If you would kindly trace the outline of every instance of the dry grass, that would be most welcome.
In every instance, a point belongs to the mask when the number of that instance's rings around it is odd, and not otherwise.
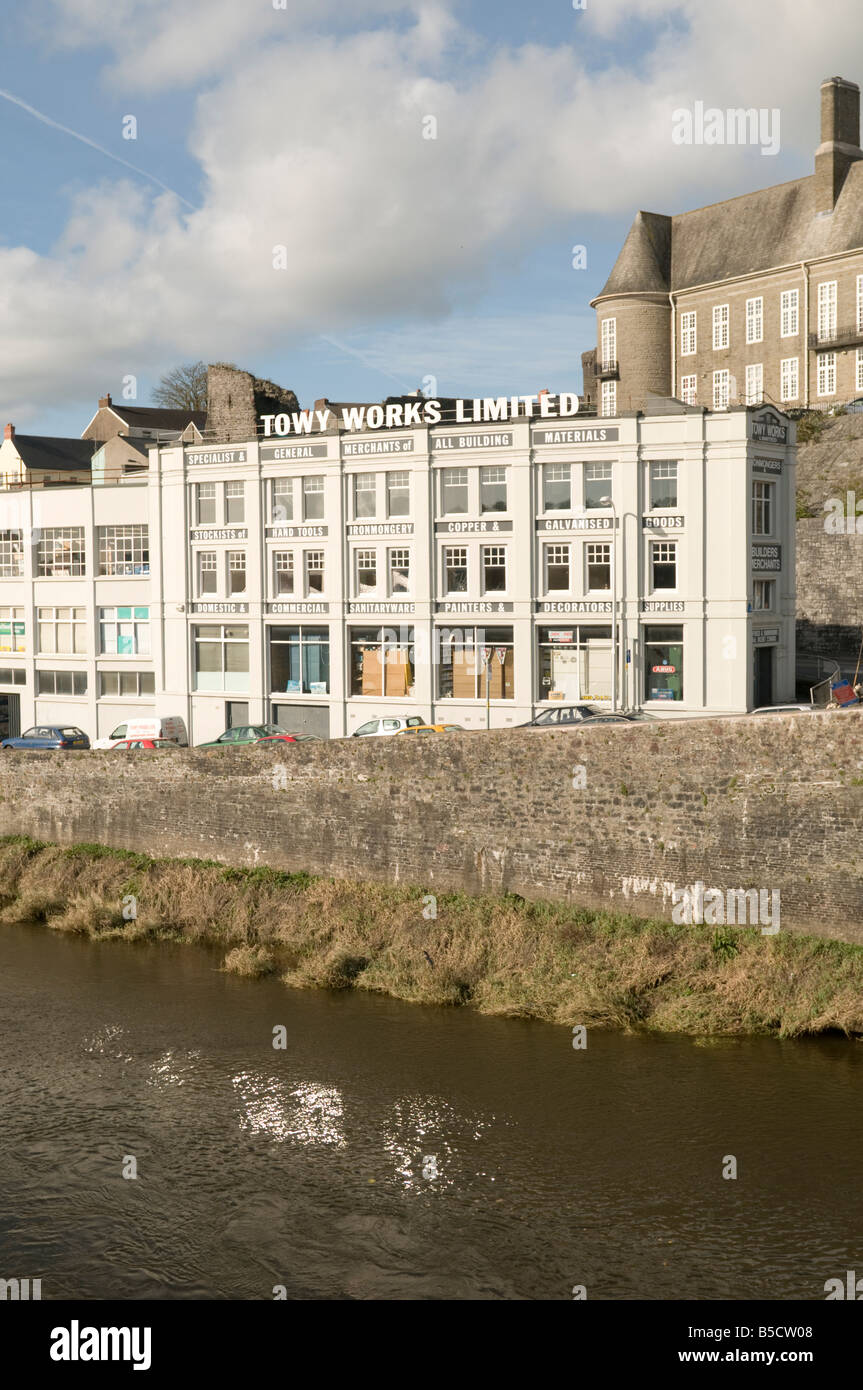
[[[423,889],[313,878],[265,869],[243,871],[206,861],[158,860],[96,846],[58,847],[17,839],[0,840],[0,922],[42,921],[52,928],[105,939],[160,939],[218,945],[225,949],[225,970],[252,977],[278,972],[287,984],[300,987],[361,988],[416,1002],[469,1006],[491,1015],[538,1018],[559,1024],[706,1034],[771,1033],[787,1037],[831,1031],[863,1035],[863,947],[789,934],[763,938],[757,930],[683,926],[508,897],[438,896],[436,920],[423,918]],[[135,915],[128,920],[130,896],[135,898]]]

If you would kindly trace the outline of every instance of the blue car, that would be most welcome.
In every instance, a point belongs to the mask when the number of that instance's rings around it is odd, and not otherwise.
[[[32,727],[19,736],[4,739],[0,745],[4,749],[44,750],[59,749],[90,749],[90,742],[88,736],[76,726],[43,726]]]

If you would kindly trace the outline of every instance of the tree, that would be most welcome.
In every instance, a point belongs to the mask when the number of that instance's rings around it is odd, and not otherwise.
[[[153,401],[156,406],[171,409],[205,410],[207,405],[207,365],[202,361],[179,365],[163,375],[153,393]]]

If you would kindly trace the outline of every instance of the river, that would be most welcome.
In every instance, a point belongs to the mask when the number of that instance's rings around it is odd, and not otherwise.
[[[582,1284],[589,1299],[824,1299],[824,1282],[860,1265],[863,1045],[839,1038],[791,1042],[757,1038],[712,1040],[589,1032],[587,1049],[575,1051],[567,1028],[406,1004],[365,994],[291,991],[274,980],[249,981],[219,972],[219,956],[198,947],[92,942],[25,925],[0,929],[0,1277],[42,1278],[42,1298],[273,1298],[277,1285],[295,1299],[570,1299]],[[723,1159],[736,1157],[737,1180],[722,1178]],[[273,1049],[273,1028],[286,1029],[286,1048]]]

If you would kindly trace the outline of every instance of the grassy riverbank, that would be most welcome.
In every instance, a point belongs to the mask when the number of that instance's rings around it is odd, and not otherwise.
[[[156,859],[90,844],[63,848],[18,837],[0,838],[0,923],[39,920],[51,928],[100,939],[185,941],[223,947],[225,968],[242,975],[277,974],[290,986],[367,989],[418,1003],[467,1006],[488,1014],[537,1018],[562,1024],[707,1034],[768,1034],[796,1036],[833,1030],[863,1035],[863,947],[803,936],[762,937],[758,930],[684,926],[509,897],[500,898],[439,894],[434,907],[423,889],[325,879],[264,869],[240,870],[203,860]]]

